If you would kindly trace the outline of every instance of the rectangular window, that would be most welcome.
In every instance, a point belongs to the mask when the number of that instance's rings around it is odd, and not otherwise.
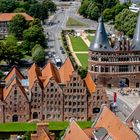
[[[119,68],[119,72],[129,72],[129,66],[127,65],[120,65]]]

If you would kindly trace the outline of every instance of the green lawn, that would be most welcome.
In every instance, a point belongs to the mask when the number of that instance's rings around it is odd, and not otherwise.
[[[79,21],[78,20],[71,17],[69,17],[67,21],[66,26],[86,26],[88,25],[84,23]]]
[[[82,39],[81,37],[75,37],[71,35],[70,34],[70,38],[73,48],[74,51],[88,51],[88,47]]]
[[[2,123],[0,125],[0,132],[19,132],[32,131],[36,131],[36,124],[34,123],[25,123],[18,122],[14,123],[4,123],[6,124]],[[70,122],[49,122],[49,129],[50,131],[54,130],[52,131],[59,130],[64,130],[68,127],[69,123]],[[87,122],[78,122],[78,123],[82,129],[88,128],[91,127],[91,126],[93,123],[89,121]]]
[[[21,122],[23,123],[19,122],[15,122],[17,123],[0,123],[0,132],[19,132],[23,131],[21,132],[26,131],[36,131],[36,124],[34,123],[25,123]]]
[[[88,54],[77,54],[79,53],[76,54],[78,58],[82,65],[82,67],[86,69],[88,65]]]
[[[87,37],[90,42],[92,42],[94,38],[94,36],[90,35],[87,36]]]

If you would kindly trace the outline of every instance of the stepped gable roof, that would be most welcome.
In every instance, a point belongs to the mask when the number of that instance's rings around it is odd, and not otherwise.
[[[13,66],[13,68],[11,70],[5,78],[5,84],[7,84],[13,76],[17,76],[20,80],[24,79],[24,77],[17,67],[15,66]]]
[[[82,130],[74,120],[73,119],[70,123],[70,125],[67,129],[63,137],[63,140],[91,140],[89,136]]]
[[[127,123],[131,123],[133,121],[139,120],[140,122],[140,103],[130,114],[126,119],[125,122]]]
[[[133,38],[131,50],[134,51],[140,51],[140,12],[138,17],[136,26]]]
[[[88,89],[90,93],[94,93],[96,89],[96,86],[93,80],[92,79],[90,74],[88,72],[87,75],[85,79],[84,80]]]
[[[11,21],[13,17],[17,15],[18,14],[23,15],[27,21],[33,20],[33,17],[32,17],[25,13],[1,13],[0,16],[0,22],[7,21]]]
[[[48,78],[49,80],[52,76],[54,78],[57,83],[61,83],[60,74],[59,76],[59,71],[53,63],[49,61],[46,66],[42,69],[42,74],[43,78],[44,76]]]
[[[70,80],[70,74],[71,76],[74,70],[73,66],[69,57],[68,56],[64,63],[59,70],[60,75],[62,83],[65,83]]]
[[[25,90],[22,86],[18,79],[16,78],[14,78],[14,79],[9,86],[10,87],[5,88],[4,91],[4,101],[9,94],[14,85],[16,84],[16,86],[18,86],[24,95],[27,100],[28,100]]]
[[[114,113],[109,110],[104,104],[101,109],[101,111],[96,121],[95,122],[94,129],[96,130],[95,133],[99,131],[100,129],[104,128],[110,137],[114,140],[129,140],[127,139],[135,140],[137,139],[137,135],[130,129],[129,128],[129,127],[122,122],[121,121],[118,117],[116,117]]]
[[[109,43],[105,28],[104,26],[103,19],[102,17],[99,18],[99,22],[96,32],[95,37],[91,44],[90,45],[89,50],[94,51],[103,51],[107,52],[110,51],[114,51],[113,48],[112,49]]]
[[[39,80],[39,76],[43,76],[42,75],[40,68],[34,63],[30,68],[28,71],[29,85],[30,90],[32,88],[35,81],[38,80]]]

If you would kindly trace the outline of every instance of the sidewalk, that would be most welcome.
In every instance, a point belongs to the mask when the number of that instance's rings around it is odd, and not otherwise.
[[[90,46],[90,42],[87,37],[87,34],[86,33],[82,33],[81,37],[88,47]]]
[[[125,103],[129,106],[130,106],[130,107],[132,110],[136,108],[139,103],[140,105],[140,97],[137,95],[130,94],[128,95],[124,95],[124,96],[119,93],[118,90],[120,89],[116,88],[112,88],[114,89],[109,89],[105,90],[108,92],[106,93],[112,95],[114,91],[115,92],[117,93],[117,97],[119,98]]]
[[[76,54],[73,49],[70,39],[68,35],[66,35],[66,38],[69,49],[76,62],[78,66],[82,66],[77,56],[76,55]]]

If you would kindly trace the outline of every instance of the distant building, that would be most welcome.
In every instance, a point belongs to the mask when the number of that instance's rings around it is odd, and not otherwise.
[[[54,64],[49,61],[45,67],[42,70],[34,63],[28,71],[28,79],[25,78],[15,66],[5,78],[5,85],[3,93],[3,98],[0,102],[0,107],[1,117],[0,121],[4,122],[27,121],[35,119],[39,120],[56,121],[67,121],[73,118],[79,121],[93,120],[99,112],[102,104],[110,105],[104,87],[99,87],[95,85],[90,75],[91,74],[87,74],[86,79],[82,79],[74,69],[69,58],[67,58],[63,65],[58,69]]]
[[[0,38],[2,38],[6,36],[7,34],[8,36],[8,25],[9,23],[15,15],[20,14],[24,16],[27,21],[31,21],[34,19],[32,17],[25,13],[1,13],[0,16]]]
[[[102,18],[99,19],[99,23],[96,32],[95,37],[89,48],[88,70],[88,71],[94,81],[98,86],[101,85],[109,87],[126,87],[139,88],[140,86],[140,15],[139,15],[134,35],[132,45],[130,42],[122,33],[119,33],[117,37],[112,41],[112,39],[109,43],[109,40],[107,36]]]

